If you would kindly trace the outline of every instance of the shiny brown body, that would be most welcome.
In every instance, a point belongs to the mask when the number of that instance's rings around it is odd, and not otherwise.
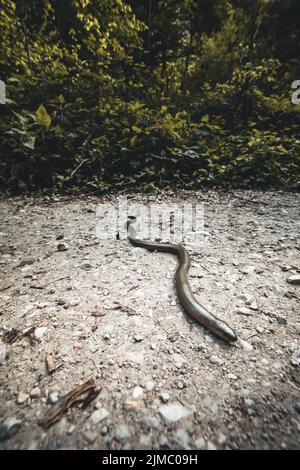
[[[135,231],[131,224],[136,220],[133,218],[127,223],[128,233],[128,239],[132,245],[148,249],[150,251],[159,251],[173,253],[177,255],[179,259],[179,263],[175,275],[176,288],[179,299],[185,311],[191,315],[196,321],[207,328],[217,336],[227,341],[232,342],[237,341],[237,336],[227,323],[219,319],[197,302],[191,290],[188,280],[188,273],[190,265],[190,256],[186,249],[181,244],[164,243],[160,243],[140,240],[135,237]]]

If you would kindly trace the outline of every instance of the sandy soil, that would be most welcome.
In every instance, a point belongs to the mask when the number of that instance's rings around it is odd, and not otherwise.
[[[190,281],[197,298],[212,311],[231,325],[241,339],[237,345],[227,345],[187,316],[178,303],[173,281],[177,260],[172,254],[151,252],[130,246],[127,240],[111,237],[106,240],[98,238],[95,229],[102,223],[96,209],[106,203],[117,204],[117,196],[98,198],[10,199],[1,202],[0,253],[0,363],[1,400],[0,411],[0,448],[17,449],[203,449],[299,449],[300,425],[300,377],[299,298],[300,286],[291,283],[300,274],[299,227],[300,195],[283,193],[238,192],[222,193],[211,191],[173,193],[145,196],[131,194],[131,201],[145,204],[171,202],[180,208],[184,202],[204,204],[205,224],[201,240],[185,243],[192,257]],[[90,378],[94,378],[101,392],[86,408],[73,405],[58,423],[45,431],[38,423],[63,395]],[[59,368],[50,375],[45,364],[50,355]]]

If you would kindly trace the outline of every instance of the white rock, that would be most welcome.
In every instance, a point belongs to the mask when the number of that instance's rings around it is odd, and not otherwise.
[[[223,360],[217,356],[212,356],[209,358],[209,362],[214,365],[221,366],[223,364]]]
[[[185,362],[183,357],[179,354],[178,353],[174,353],[172,356],[172,358],[174,363],[177,368],[181,368],[183,366],[184,362]]]
[[[59,399],[59,396],[57,392],[55,391],[51,392],[50,392],[48,396],[50,403],[53,404],[57,403]]]
[[[229,380],[235,380],[233,381],[237,380],[238,377],[235,375],[231,373],[229,373],[228,372],[227,377]]]
[[[92,424],[96,424],[100,422],[109,416],[109,412],[104,408],[100,408],[100,409],[95,410],[91,415],[89,419],[90,420]]]
[[[35,339],[40,340],[41,340],[47,331],[49,329],[46,327],[39,327],[34,330],[34,335]]]
[[[14,436],[17,433],[21,426],[21,421],[14,417],[7,417],[0,425],[0,442],[10,438]]]
[[[197,450],[203,450],[205,447],[205,440],[201,437],[199,438],[195,441],[195,446]]]
[[[227,437],[223,434],[221,432],[218,437],[217,441],[220,446],[224,445],[227,441]]]
[[[172,404],[164,405],[160,406],[159,411],[162,416],[167,420],[173,422],[175,422],[181,419],[191,415],[194,411],[185,407],[179,403],[170,403]]]
[[[135,400],[139,400],[143,395],[144,391],[143,393],[143,388],[139,386],[136,386],[133,390],[132,394],[132,398]]]
[[[295,274],[297,275],[292,275],[290,276],[286,279],[288,283],[296,285],[300,285],[300,274]]]
[[[167,403],[169,401],[170,397],[170,395],[169,394],[165,392],[161,392],[159,396],[161,400],[163,403]]]
[[[243,350],[247,352],[251,352],[253,350],[253,346],[251,344],[244,340],[240,339],[239,338],[239,343]]]
[[[130,438],[131,436],[131,434],[127,426],[125,425],[121,425],[117,427],[115,434],[115,439],[118,441],[123,441]]]
[[[23,392],[20,392],[18,396],[17,401],[18,404],[22,404],[26,402],[29,398],[29,395]]]
[[[145,384],[145,388],[147,391],[151,391],[154,390],[155,386],[155,383],[152,381],[147,381]]]
[[[36,387],[32,389],[30,393],[30,397],[35,398],[37,398],[41,396],[41,390],[37,387]]]
[[[239,314],[248,316],[253,314],[252,313],[250,309],[246,307],[242,307],[240,308],[239,308],[235,311]]]
[[[174,436],[176,441],[183,449],[189,449],[189,436],[185,429],[177,429]]]

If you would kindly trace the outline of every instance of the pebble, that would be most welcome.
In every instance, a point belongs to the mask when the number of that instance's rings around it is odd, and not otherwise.
[[[30,397],[35,398],[39,398],[41,395],[41,390],[37,387],[36,387],[32,389],[30,393]]]
[[[160,414],[167,420],[171,422],[175,422],[181,419],[191,415],[194,411],[185,407],[179,403],[169,403],[171,404],[159,406],[159,410]]]
[[[123,441],[130,438],[131,436],[131,434],[127,426],[125,425],[122,425],[118,426],[115,432],[115,436],[114,436],[117,441]]]
[[[287,322],[286,318],[278,315],[277,317],[276,315],[276,319],[278,323],[282,325],[286,325],[287,323]]]
[[[252,399],[248,398],[244,398],[244,403],[247,408],[249,408],[253,407],[254,403],[254,401]]]
[[[297,275],[292,275],[287,278],[286,281],[290,284],[296,285],[300,285],[300,274],[295,274]]]
[[[0,425],[0,442],[8,439],[14,436],[19,430],[21,426],[21,421],[14,417],[7,417]]]
[[[85,438],[86,438],[86,439],[90,444],[94,443],[98,436],[98,433],[95,431],[87,431],[83,433]]]
[[[109,416],[109,412],[104,408],[100,408],[100,409],[95,410],[91,415],[89,419],[90,420],[92,424],[96,424],[103,420]]]
[[[49,402],[52,404],[54,404],[58,402],[59,398],[58,392],[54,391],[52,392],[50,392],[48,396]]]
[[[144,391],[143,393],[143,388],[139,386],[136,386],[133,390],[132,394],[132,398],[135,400],[139,400],[143,395]]]
[[[29,395],[23,392],[20,392],[18,396],[17,401],[18,404],[22,404],[26,402],[29,398]]]
[[[239,314],[248,316],[252,315],[252,313],[250,309],[246,307],[242,307],[240,308],[239,308],[235,311]]]
[[[74,432],[75,428],[75,425],[71,425],[68,430],[67,432],[69,436],[70,435]]]
[[[223,364],[223,360],[221,359],[217,356],[212,356],[209,358],[209,362],[214,365],[219,366],[221,366]]]
[[[239,266],[239,270],[241,273],[246,275],[251,273],[255,271],[255,266],[253,265],[242,265],[244,266]]]
[[[238,378],[235,374],[229,373],[228,372],[227,377],[229,380],[234,380],[234,381],[238,379]]]
[[[57,251],[61,252],[69,250],[69,246],[65,243],[62,242],[62,243],[57,244]]]
[[[182,367],[184,363],[184,359],[180,354],[174,353],[172,356],[173,361],[175,365],[177,368],[181,368]]]
[[[155,383],[152,381],[147,381],[145,384],[145,388],[147,391],[151,391],[154,390],[155,386]]]
[[[218,437],[217,441],[220,446],[223,446],[227,441],[227,436],[223,435],[225,434],[220,433]]]
[[[149,417],[145,417],[142,421],[142,425],[148,429],[157,429],[160,427],[160,423],[158,419],[157,418],[148,416]]]
[[[195,441],[195,446],[197,450],[203,450],[205,447],[205,442],[204,438],[201,437],[199,438]]]
[[[123,405],[125,409],[129,411],[139,409],[142,405],[143,404],[139,401],[135,400],[126,400]]]
[[[247,352],[251,352],[253,350],[253,346],[251,344],[244,340],[240,339],[239,338],[239,343],[243,350]]]
[[[169,401],[170,397],[170,395],[166,392],[161,392],[159,396],[161,400],[163,403],[167,403]]]
[[[181,429],[177,429],[174,436],[178,444],[184,449],[189,449],[189,436],[186,430],[179,428]]]
[[[140,335],[136,335],[135,334],[134,339],[136,342],[140,342],[144,340],[144,337]]]
[[[40,340],[41,340],[47,331],[49,329],[46,327],[37,327],[39,328],[35,328],[34,333],[34,335],[35,339]]]

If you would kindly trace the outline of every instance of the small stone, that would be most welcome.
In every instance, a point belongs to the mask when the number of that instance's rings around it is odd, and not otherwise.
[[[68,430],[67,432],[69,436],[70,435],[74,432],[75,428],[75,425],[71,425]]]
[[[115,436],[114,436],[117,441],[123,441],[129,439],[131,436],[131,434],[127,426],[125,425],[122,425],[118,426],[115,432]]]
[[[229,373],[228,372],[227,377],[229,380],[233,380],[233,381],[237,380],[238,377],[235,375],[231,373]]]
[[[224,434],[220,433],[218,437],[217,441],[220,446],[222,446],[227,442],[227,438]]]
[[[242,308],[238,308],[236,311],[238,314],[243,315],[249,316],[253,314],[252,313],[250,309],[246,307],[240,307]]]
[[[157,429],[160,427],[160,423],[158,419],[154,417],[145,417],[142,421],[142,425],[148,429]]]
[[[126,410],[130,411],[135,410],[141,408],[142,404],[140,401],[134,400],[126,400],[123,405]]]
[[[255,266],[253,265],[241,265],[243,266],[239,266],[239,270],[242,274],[246,275],[251,273],[255,271]]]
[[[261,326],[256,326],[256,331],[260,334],[262,334],[264,332],[264,328],[260,327]]]
[[[35,340],[36,339],[40,341],[43,337],[47,331],[49,329],[46,327],[37,327],[39,328],[35,328],[34,333]]]
[[[59,243],[57,246],[57,251],[61,252],[69,250],[69,246],[65,243]]]
[[[145,388],[147,391],[151,391],[154,390],[155,386],[155,383],[152,381],[147,381],[145,384]]]
[[[277,362],[276,362],[272,364],[272,368],[276,369],[278,369],[276,370],[281,369],[282,365],[281,363]]]
[[[94,443],[98,436],[98,433],[95,431],[87,431],[83,433],[83,434],[85,438],[90,444]]]
[[[195,441],[195,448],[198,450],[203,450],[205,447],[205,440],[201,437],[199,438]]]
[[[52,392],[50,392],[48,396],[49,402],[52,404],[54,404],[58,402],[59,398],[58,392],[54,391]]]
[[[92,424],[96,424],[103,420],[109,416],[109,412],[104,408],[100,408],[100,409],[95,410],[91,415],[89,419],[90,420]]]
[[[169,401],[170,397],[170,395],[169,394],[165,392],[161,392],[159,396],[161,400],[163,403],[167,403]]]
[[[247,352],[251,352],[253,350],[253,346],[251,344],[244,340],[240,339],[239,338],[239,343],[243,350]]]
[[[209,441],[207,443],[207,450],[217,450],[217,448],[214,444],[213,442]]]
[[[278,315],[277,317],[276,315],[276,319],[278,323],[282,325],[286,325],[287,323],[287,322],[286,318]]]
[[[136,335],[135,334],[134,339],[136,342],[140,342],[144,340],[144,337],[140,335]]]
[[[249,408],[253,407],[254,403],[254,401],[252,399],[248,398],[244,398],[244,403],[247,408]]]
[[[185,362],[183,357],[180,354],[174,353],[172,356],[173,361],[175,365],[177,368],[181,368],[183,366],[184,362]]]
[[[102,435],[106,435],[108,432],[108,427],[107,426],[103,426],[100,431]]]
[[[249,307],[250,309],[256,311],[258,310],[258,306],[257,303],[254,302],[250,304]]]
[[[67,303],[62,299],[58,299],[57,301],[56,299],[56,304],[59,306],[63,306]]]
[[[290,284],[296,285],[300,285],[300,274],[295,274],[297,275],[292,275],[287,278],[286,281]]]
[[[138,399],[142,398],[144,392],[142,387],[138,386],[137,386],[133,389],[132,396],[133,400],[140,400]]]
[[[14,417],[7,417],[0,425],[0,442],[9,439],[15,435],[19,430],[21,426],[21,421]]]
[[[292,354],[291,361],[292,365],[297,366],[299,366],[300,364],[300,341],[298,341],[298,343],[294,350]]]
[[[17,401],[18,404],[22,404],[26,402],[29,398],[29,395],[23,392],[20,392],[18,396]]]
[[[191,415],[194,411],[185,407],[179,403],[170,403],[172,404],[164,405],[160,406],[159,411],[162,416],[167,420],[173,422],[175,422],[181,419]]]
[[[174,437],[178,444],[184,449],[189,449],[189,436],[185,429],[178,429],[175,433]]]
[[[223,360],[221,359],[217,356],[212,356],[209,358],[209,362],[214,365],[219,366],[221,366],[223,364]]]
[[[41,395],[41,390],[37,387],[36,387],[32,389],[30,393],[30,397],[35,398],[39,398]]]

